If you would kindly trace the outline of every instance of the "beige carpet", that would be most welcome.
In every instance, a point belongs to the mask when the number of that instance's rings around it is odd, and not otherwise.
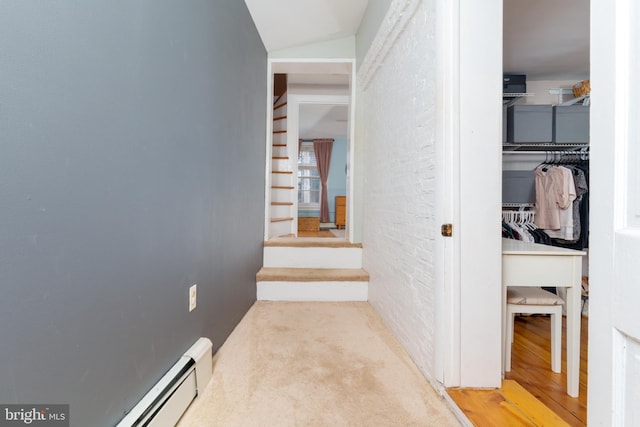
[[[179,427],[200,426],[460,426],[448,406],[427,382],[368,303],[256,302],[214,357],[213,377],[203,394],[194,401],[179,423]]]

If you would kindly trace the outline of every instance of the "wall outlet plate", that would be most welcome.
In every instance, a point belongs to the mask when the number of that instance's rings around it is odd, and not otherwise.
[[[189,289],[189,312],[193,311],[196,308],[197,304],[197,284],[193,284]]]

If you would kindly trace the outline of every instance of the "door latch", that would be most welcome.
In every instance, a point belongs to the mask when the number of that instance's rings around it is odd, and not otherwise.
[[[441,227],[441,235],[445,237],[450,237],[452,236],[452,232],[453,226],[452,224],[443,224]]]

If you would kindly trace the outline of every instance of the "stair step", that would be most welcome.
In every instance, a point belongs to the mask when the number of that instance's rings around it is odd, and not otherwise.
[[[286,144],[272,144],[273,147],[286,147]]]
[[[294,221],[281,221],[279,222],[270,222],[268,226],[269,230],[269,234],[272,236],[281,236],[286,234],[291,233],[293,227]],[[277,216],[271,216],[271,218],[275,218]]]
[[[285,102],[278,105],[276,105],[272,108],[275,110],[276,110],[285,106],[286,104],[287,106],[287,102]]]
[[[263,253],[263,267],[276,268],[351,269],[362,269],[362,246],[351,245],[346,240],[342,239],[322,238],[324,240],[333,241],[334,245],[321,243],[314,245],[313,242],[307,242],[307,246],[271,246],[265,245]],[[301,238],[300,240],[305,240],[308,238]]]
[[[278,95],[276,99],[273,104],[275,105],[276,104],[284,97],[288,94],[287,93],[286,88],[285,90],[282,94]],[[276,96],[274,93],[274,97]]]
[[[277,130],[272,132],[275,134],[283,134],[287,132],[286,130]]]
[[[273,120],[275,121],[282,120],[287,118],[286,114],[285,116],[274,117]]]
[[[369,274],[363,269],[336,269],[314,268],[281,268],[263,267],[256,275],[256,280],[260,282],[337,282],[345,281],[348,282],[368,282],[369,278]]]
[[[275,160],[287,160],[290,158],[287,156],[273,156],[272,159]]]
[[[293,221],[294,218],[292,217],[288,217],[286,218],[273,218],[272,217],[271,222],[280,222],[289,221]]]
[[[293,202],[272,202],[271,205],[276,206],[292,206],[293,204]]]
[[[296,187],[290,186],[271,186],[272,189],[283,189],[292,190]]]
[[[291,237],[276,237],[264,242],[264,247],[300,247],[304,248],[315,247],[342,248],[361,248],[363,247],[362,243],[352,243],[345,239],[339,238],[330,238],[320,237],[316,238],[312,237],[299,238]]]
[[[368,284],[369,276],[367,272],[361,269],[329,269],[299,268],[274,268],[264,267],[256,274],[257,290],[256,295],[258,300],[269,301],[330,301],[334,302],[357,301],[368,301]]]
[[[293,174],[293,172],[291,171],[272,171],[273,174]]]

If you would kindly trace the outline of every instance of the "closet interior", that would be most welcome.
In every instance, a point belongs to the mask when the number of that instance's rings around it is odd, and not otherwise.
[[[570,0],[559,2],[548,0],[529,2],[521,0],[504,0],[503,82],[502,191],[502,237],[512,239],[586,252],[582,262],[582,293],[581,306],[583,323],[582,332],[586,344],[586,326],[588,318],[589,182],[589,111],[590,107],[589,66],[589,2]],[[586,397],[581,385],[580,400],[563,395],[563,390],[553,397],[542,401],[565,419],[577,425],[586,424]],[[555,381],[553,374],[536,379],[528,367],[520,378],[529,378],[524,386],[537,396],[550,393],[541,383]],[[565,299],[566,287],[543,287]],[[586,371],[586,351],[580,369]],[[504,378],[514,378],[512,371]],[[531,321],[525,328],[533,329]],[[542,340],[549,340],[548,336],[541,335]],[[557,384],[564,384],[559,376]]]
[[[588,87],[588,81],[581,81],[568,88],[547,88],[547,93],[558,96],[556,104],[536,104],[536,94],[529,92],[514,92],[509,83],[514,75],[504,74],[503,111],[504,122],[503,133],[503,172],[502,198],[503,204],[502,237],[588,252],[589,200],[589,94],[583,92],[583,88]],[[583,313],[588,315],[588,263],[585,259],[583,263],[584,302]],[[527,103],[518,103],[525,98]],[[516,89],[521,89],[520,83]]]

